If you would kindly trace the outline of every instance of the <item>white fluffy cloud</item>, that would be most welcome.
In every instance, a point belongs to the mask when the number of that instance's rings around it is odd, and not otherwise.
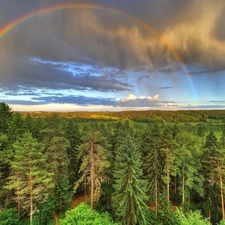
[[[116,104],[116,105],[120,106],[133,107],[138,106],[136,107],[145,106],[150,106],[154,107],[159,105],[158,104],[157,101],[159,97],[158,95],[150,96],[142,96],[138,97],[133,94],[130,94],[126,97],[121,99],[117,98],[115,102]]]

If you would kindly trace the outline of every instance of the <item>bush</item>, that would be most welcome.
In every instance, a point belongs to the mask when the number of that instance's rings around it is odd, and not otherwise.
[[[4,211],[0,212],[0,224],[3,225],[18,225],[19,223],[19,215],[16,209],[15,208],[11,208],[9,209],[8,209]]]
[[[184,212],[178,211],[176,213],[178,218],[179,224],[182,225],[208,225],[210,224],[208,220],[208,219],[202,217],[201,213],[199,211],[191,212],[190,212],[186,214],[182,213]]]
[[[101,214],[95,211],[96,210],[91,210],[91,208],[87,205],[83,203],[82,202],[79,206],[74,209],[70,210],[66,212],[66,216],[64,219],[60,220],[60,225],[67,225],[71,224],[76,225],[115,225],[115,223],[113,223],[111,218],[109,214],[107,213],[103,213]]]

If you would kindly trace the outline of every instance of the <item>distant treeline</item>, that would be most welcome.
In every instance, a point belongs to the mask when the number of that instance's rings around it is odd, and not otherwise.
[[[131,111],[109,112],[57,112],[58,116],[62,118],[67,118],[88,119],[92,119],[97,120],[95,119],[106,120],[115,120],[122,119],[138,121],[143,122],[157,121],[174,122],[205,122],[209,119],[220,120],[225,120],[225,110],[182,110],[176,111],[154,110],[148,110],[144,111]],[[45,118],[51,116],[56,112],[20,112],[24,119],[28,114],[33,118]]]

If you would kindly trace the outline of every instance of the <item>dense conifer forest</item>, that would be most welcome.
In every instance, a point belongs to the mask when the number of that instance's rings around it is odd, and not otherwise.
[[[73,112],[61,113],[39,112],[12,112],[8,105],[1,101],[0,106],[0,225],[51,225],[56,224],[65,225],[69,224],[82,225],[109,225],[113,224],[124,225],[184,225],[225,224],[224,194],[225,178],[225,110],[179,111],[157,111],[93,112]]]

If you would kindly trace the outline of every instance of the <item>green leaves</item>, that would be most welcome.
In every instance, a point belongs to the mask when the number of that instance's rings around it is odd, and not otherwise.
[[[4,211],[1,212],[0,210],[0,224],[3,225],[18,225],[19,223],[19,216],[17,210],[15,208],[12,208],[8,209]]]
[[[66,212],[66,216],[64,219],[60,220],[60,225],[116,225],[116,223],[113,223],[111,217],[106,213],[100,214],[94,210],[91,210],[90,206],[87,205],[83,203],[82,202],[79,206],[74,209],[71,210]]]

